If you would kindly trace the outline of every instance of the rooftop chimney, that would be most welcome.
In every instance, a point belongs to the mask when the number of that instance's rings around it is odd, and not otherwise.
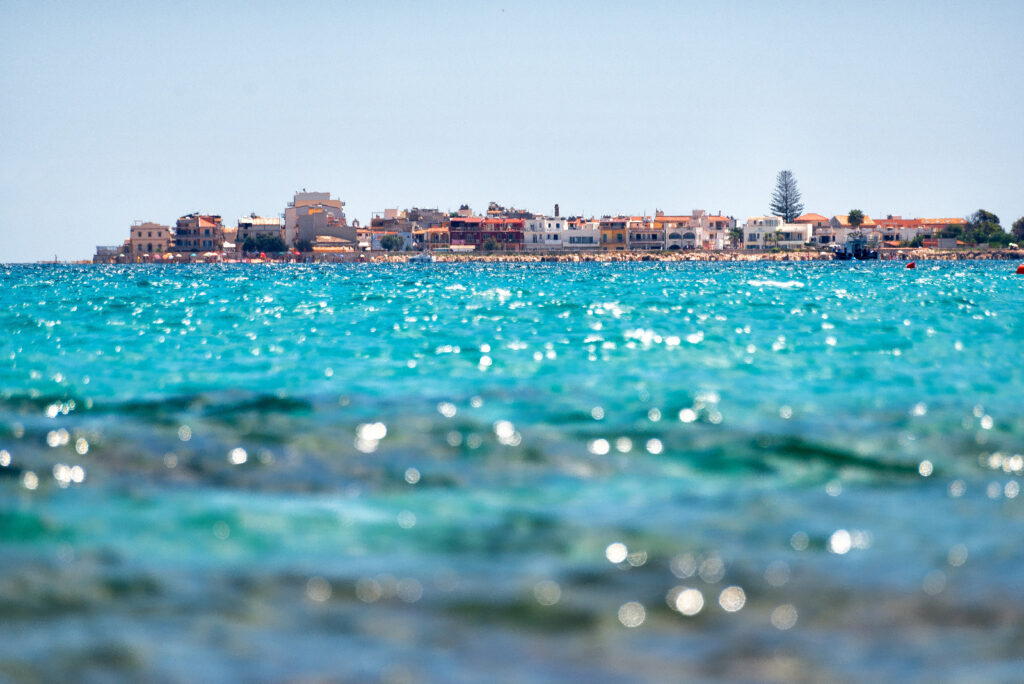
[[[554,217],[557,218],[560,216],[559,209],[559,204],[556,203],[554,206]]]

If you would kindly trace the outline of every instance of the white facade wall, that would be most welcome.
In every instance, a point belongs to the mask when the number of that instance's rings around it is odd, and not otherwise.
[[[524,220],[524,248],[529,251],[554,250],[573,250],[599,247],[600,233],[596,225],[588,228],[570,229],[567,218],[563,217],[547,217],[542,216]]]
[[[773,232],[782,227],[783,223],[781,217],[771,216],[756,216],[749,217],[743,227],[743,245],[745,249],[764,249],[766,244],[765,235]]]

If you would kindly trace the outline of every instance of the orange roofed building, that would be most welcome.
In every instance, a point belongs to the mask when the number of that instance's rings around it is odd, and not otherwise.
[[[187,253],[218,252],[222,251],[224,246],[224,233],[222,219],[220,215],[205,215],[197,213],[193,213],[181,217],[177,220],[175,232],[174,251]]]

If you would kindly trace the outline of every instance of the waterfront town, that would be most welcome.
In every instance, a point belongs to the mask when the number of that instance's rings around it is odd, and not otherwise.
[[[121,245],[97,247],[93,263],[120,263],[278,261],[344,262],[380,258],[394,259],[404,253],[426,252],[439,255],[472,255],[508,256],[512,253],[580,255],[617,252],[633,254],[670,253],[791,254],[829,255],[855,237],[874,247],[893,250],[912,248],[954,249],[965,244],[957,239],[968,219],[948,217],[935,218],[871,217],[857,211],[829,216],[806,212],[788,221],[777,215],[751,216],[742,223],[732,216],[695,209],[688,214],[657,211],[652,215],[627,215],[592,217],[562,215],[557,203],[548,215],[492,203],[480,214],[463,204],[457,211],[441,211],[435,208],[386,209],[373,215],[368,224],[347,220],[344,202],[327,192],[296,192],[280,216],[244,216],[233,226],[225,225],[221,215],[194,212],[182,216],[172,225],[151,221],[135,221],[127,228],[128,236]]]

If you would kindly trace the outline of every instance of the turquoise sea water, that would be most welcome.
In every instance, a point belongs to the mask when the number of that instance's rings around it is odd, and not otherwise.
[[[1024,673],[1024,458],[1024,280],[1006,263],[920,263],[914,272],[895,264],[756,264],[92,267],[0,267],[0,681],[958,681],[1019,681]]]

